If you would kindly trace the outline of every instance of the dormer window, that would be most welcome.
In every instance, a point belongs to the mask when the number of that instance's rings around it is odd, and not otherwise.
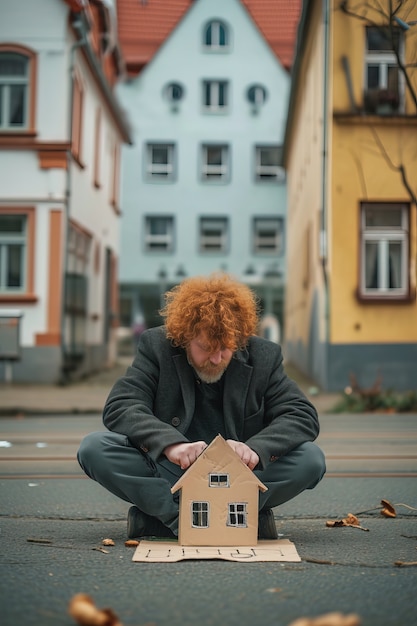
[[[226,51],[229,46],[229,30],[225,23],[218,20],[213,20],[207,24],[204,30],[204,35],[203,44],[205,48],[211,51]]]

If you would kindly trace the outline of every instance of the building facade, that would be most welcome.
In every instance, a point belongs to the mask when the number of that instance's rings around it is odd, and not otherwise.
[[[254,287],[259,293],[265,315],[265,335],[279,340],[286,266],[285,261],[286,180],[281,161],[290,79],[288,68],[277,52],[280,43],[283,56],[288,64],[294,39],[298,4],[294,3],[291,27],[283,32],[285,8],[280,23],[283,34],[276,48],[261,29],[276,35],[281,3],[210,0],[184,2],[177,14],[171,6],[158,18],[151,3],[133,6],[130,0],[120,0],[119,5],[119,36],[126,58],[129,80],[119,86],[118,93],[132,122],[135,145],[123,148],[122,204],[123,212],[120,275],[122,326],[129,327],[135,323],[151,326],[161,323],[158,313],[163,292],[187,276],[225,270]],[[270,13],[255,13],[262,4]],[[136,27],[142,30],[135,40]]]
[[[117,321],[118,300],[117,283],[120,215],[119,192],[120,144],[130,141],[129,129],[114,93],[115,84],[123,75],[122,57],[117,42],[116,14],[109,0],[40,0],[34,3],[29,0],[5,0],[0,6],[0,172],[0,378],[15,382],[55,382],[82,375],[111,362],[116,353],[115,325]]]
[[[288,178],[287,267],[288,275],[285,305],[287,358],[325,389],[338,391],[352,384],[362,389],[377,388],[403,390],[416,389],[414,366],[417,356],[416,260],[417,256],[416,221],[417,72],[415,65],[417,6],[412,2],[402,2],[390,13],[391,2],[379,2],[355,3],[330,0],[324,3],[313,0],[304,2],[299,32],[284,150],[284,159]]]

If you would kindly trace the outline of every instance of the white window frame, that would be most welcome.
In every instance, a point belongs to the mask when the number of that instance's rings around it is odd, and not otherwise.
[[[11,294],[22,293],[26,291],[26,286],[27,278],[26,274],[27,260],[28,219],[26,215],[17,215],[13,213],[9,215],[0,213],[0,217],[9,217],[22,220],[22,232],[10,232],[0,231],[0,294]],[[19,263],[20,269],[19,286],[7,285],[10,266],[10,254],[13,246],[20,246]]]
[[[202,157],[201,176],[203,181],[208,182],[223,182],[228,181],[230,176],[229,151],[229,146],[225,144],[203,144],[202,149]],[[221,163],[209,163],[210,151],[220,150]]]
[[[200,253],[226,253],[228,248],[228,242],[229,222],[227,217],[201,217],[199,223],[199,249]]]
[[[204,80],[203,83],[203,99],[202,97],[203,108],[205,112],[214,113],[223,113],[228,110],[229,102],[229,81],[225,80]],[[223,87],[223,102],[221,102],[222,89]]]
[[[202,144],[201,157],[202,161],[201,166],[201,177],[204,182],[224,182],[230,179],[230,165],[229,146],[226,144]],[[221,163],[209,163],[211,150],[220,150],[220,157]]]
[[[29,124],[29,97],[30,75],[30,61],[27,56],[17,52],[9,51],[0,51],[0,58],[17,57],[25,63],[25,74],[21,75],[4,75],[0,74],[0,92],[2,116],[0,120],[0,130],[21,130],[27,128]],[[22,122],[18,124],[13,124],[10,122],[11,110],[11,103],[13,88],[19,86],[23,87],[23,101]]]
[[[192,501],[191,504],[191,526],[194,528],[208,528],[209,526],[210,507],[209,502],[203,501]]]
[[[279,153],[281,146],[277,145],[259,145],[255,147],[255,178],[257,182],[266,183],[281,183],[285,182],[286,175],[285,174],[285,169],[279,165]],[[262,152],[268,152],[272,153],[276,150],[278,158],[276,159],[277,163],[267,164],[262,163]],[[273,157],[270,161],[274,161]]]
[[[284,220],[280,217],[266,216],[268,217],[258,217],[254,218],[253,227],[253,254],[258,255],[282,255],[284,250],[284,244],[283,240],[284,236]],[[271,235],[260,234],[266,230],[271,230]]]
[[[230,488],[230,478],[228,473],[209,473],[209,487],[220,488]]]
[[[365,28],[365,56],[364,79],[365,91],[368,92],[374,89],[392,91],[398,94],[399,104],[399,110],[403,112],[404,104],[404,78],[403,74],[399,68],[394,51],[384,50],[368,50],[368,42],[367,31]],[[369,87],[368,83],[368,67],[372,65],[379,67],[378,86]],[[398,69],[398,84],[393,89],[388,83],[389,67],[393,67]],[[399,54],[402,59],[404,58],[404,39],[403,34],[400,29],[396,29],[399,35]]]
[[[206,26],[203,33],[203,48],[208,51],[213,52],[223,52],[227,51],[230,45],[229,28],[223,21],[215,19],[209,22]],[[224,31],[224,44],[221,43],[221,31],[222,27]],[[207,35],[210,28],[211,30],[210,36],[211,40],[210,43],[207,43]]]
[[[247,517],[247,502],[234,502],[228,504],[227,526],[231,527],[240,528],[245,528],[248,526]]]
[[[153,143],[149,142],[146,147],[146,175],[149,180],[156,180],[159,182],[172,182],[175,177],[175,145],[171,143],[161,143],[155,142]],[[165,163],[157,163],[154,159],[154,151],[159,149],[165,149],[167,158]]]
[[[145,215],[145,251],[148,253],[172,253],[174,250],[174,217],[169,215]],[[151,228],[153,220],[165,220],[166,228],[164,233],[152,233]]]
[[[366,298],[381,297],[391,299],[403,299],[408,296],[409,284],[408,268],[409,264],[409,210],[407,205],[397,204],[379,204],[363,203],[361,209],[361,250],[360,273],[360,296]],[[393,226],[370,226],[366,224],[367,209],[391,210],[397,210],[401,212],[401,225],[397,227]],[[400,275],[400,287],[389,287],[389,250],[390,244],[401,244],[399,269]],[[376,287],[367,287],[367,267],[369,244],[376,246],[376,265],[374,269],[377,273],[376,277],[377,283]]]

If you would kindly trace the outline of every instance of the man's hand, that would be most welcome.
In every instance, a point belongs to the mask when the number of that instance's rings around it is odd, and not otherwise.
[[[245,443],[230,439],[228,439],[227,442],[228,444],[235,452],[240,458],[249,468],[249,469],[253,470],[259,462],[259,456],[248,446]]]
[[[171,462],[180,466],[184,470],[191,466],[201,453],[207,446],[206,442],[202,441],[197,441],[199,442],[174,444],[165,448],[163,452],[167,459]]]

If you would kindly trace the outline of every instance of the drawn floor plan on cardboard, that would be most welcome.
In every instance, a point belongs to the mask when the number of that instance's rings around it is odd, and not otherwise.
[[[242,562],[297,562],[301,561],[295,546],[292,542],[286,539],[278,540],[260,540],[254,547],[244,546],[215,547],[211,546],[182,546],[174,542],[141,541],[136,549],[132,560],[136,562],[175,562],[183,560],[224,560]]]

